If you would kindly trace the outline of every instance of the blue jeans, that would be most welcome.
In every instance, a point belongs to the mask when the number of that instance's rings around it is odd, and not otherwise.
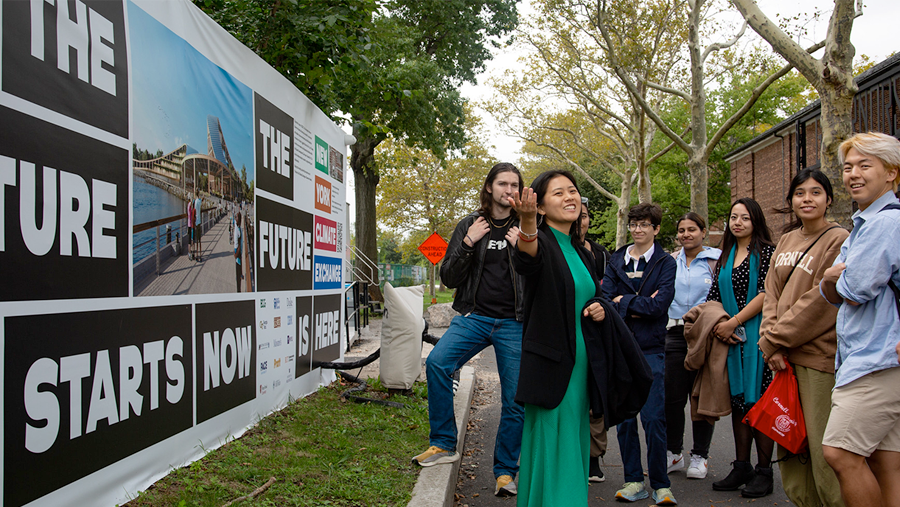
[[[476,354],[490,345],[494,345],[501,385],[502,404],[501,416],[494,447],[494,477],[502,475],[516,476],[521,445],[524,416],[524,408],[514,402],[519,375],[522,341],[522,324],[514,319],[497,319],[471,314],[454,317],[449,328],[428,356],[426,362],[430,431],[430,444],[446,450],[455,450],[457,445],[457,428],[453,405],[452,374],[464,365]]]
[[[666,453],[667,447],[667,435],[665,415],[665,353],[654,354],[645,354],[653,375],[653,380],[648,398],[640,412],[641,421],[645,434],[647,450],[648,473],[652,490],[671,486],[667,473]],[[625,482],[643,482],[643,469],[641,459],[641,448],[636,417],[620,423],[617,427],[617,436],[623,463]]]

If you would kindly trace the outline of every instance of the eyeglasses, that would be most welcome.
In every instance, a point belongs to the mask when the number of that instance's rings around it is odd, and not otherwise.
[[[628,223],[627,227],[628,227],[629,230],[633,231],[637,229],[646,230],[650,230],[654,227],[653,224],[649,223]]]

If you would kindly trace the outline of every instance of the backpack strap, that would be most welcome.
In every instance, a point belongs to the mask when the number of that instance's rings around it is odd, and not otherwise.
[[[900,287],[899,289],[892,279],[889,279],[888,284],[895,296],[895,300],[898,312],[898,316],[900,316]],[[879,212],[887,210],[900,210],[900,204],[894,203],[889,203],[880,210]]]

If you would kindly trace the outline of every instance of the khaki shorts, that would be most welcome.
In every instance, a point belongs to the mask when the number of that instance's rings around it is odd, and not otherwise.
[[[900,452],[900,367],[894,367],[871,373],[842,386],[835,388],[832,394],[832,408],[823,439],[823,445],[839,448],[867,457],[877,450]]]

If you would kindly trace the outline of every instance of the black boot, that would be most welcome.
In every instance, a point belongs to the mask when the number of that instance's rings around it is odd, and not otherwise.
[[[755,475],[741,491],[741,496],[748,498],[760,498],[773,493],[773,472],[772,468],[764,468],[757,466],[755,471]]]
[[[589,474],[588,482],[603,482],[606,480],[604,475],[599,465],[599,457],[590,457]]]
[[[750,462],[742,461],[734,461],[732,470],[726,478],[722,480],[714,482],[712,486],[714,491],[735,491],[752,480],[756,475]]]

